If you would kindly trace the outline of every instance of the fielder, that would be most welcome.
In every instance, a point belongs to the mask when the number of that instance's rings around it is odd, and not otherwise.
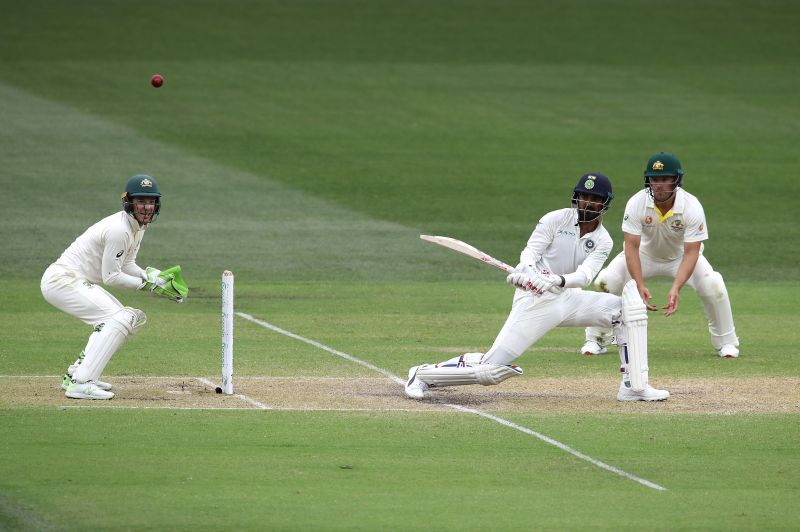
[[[572,207],[550,212],[541,218],[521,255],[521,262],[506,281],[516,287],[510,314],[488,353],[468,353],[438,364],[425,364],[410,368],[405,392],[408,397],[422,399],[430,387],[472,384],[492,385],[522,373],[522,369],[511,363],[549,331],[556,327],[592,326],[613,328],[619,345],[622,379],[617,396],[620,401],[659,401],[669,398],[669,392],[651,387],[648,382],[647,347],[647,313],[645,305],[633,283],[625,287],[621,297],[610,294],[581,290],[592,281],[607,259],[612,247],[612,240],[602,224],[602,215],[609,209],[613,196],[610,180],[601,174],[585,174],[573,190]]]
[[[90,325],[94,329],[77,360],[67,370],[62,383],[66,397],[80,399],[112,399],[111,384],[99,380],[104,368],[129,335],[135,334],[146,321],[146,316],[141,310],[124,306],[100,285],[136,289],[146,289],[182,303],[189,291],[182,279],[179,266],[162,271],[152,268],[142,269],[134,262],[147,227],[160,213],[161,197],[155,180],[151,176],[137,175],[129,180],[122,195],[122,210],[99,221],[80,235],[44,273],[41,282],[41,290],[44,297],[50,304]]]
[[[649,158],[644,174],[644,189],[635,194],[627,203],[623,220],[624,248],[595,279],[597,289],[619,295],[628,281],[633,279],[641,296],[649,310],[659,310],[650,303],[651,296],[644,281],[656,277],[666,277],[674,279],[668,295],[664,315],[669,316],[678,311],[680,290],[685,283],[694,289],[703,303],[713,347],[721,357],[734,358],[739,356],[739,342],[735,329],[729,297],[722,276],[715,271],[703,255],[703,243],[708,237],[708,230],[702,206],[696,197],[682,189],[683,170],[677,157],[671,153],[661,152]],[[611,331],[607,328],[590,327],[586,329],[585,343],[580,351],[586,355],[604,354]]]

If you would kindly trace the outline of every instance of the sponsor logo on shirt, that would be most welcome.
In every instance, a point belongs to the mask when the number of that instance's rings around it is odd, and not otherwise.
[[[116,255],[116,258],[120,258],[123,255],[124,251],[125,250],[123,250],[119,251]]]
[[[576,232],[562,229],[561,229],[557,231],[557,234],[561,235],[572,236],[576,236]]]
[[[700,224],[699,228],[699,232],[704,232],[704,224]]]
[[[645,220],[645,225],[651,225],[653,221],[653,217],[648,215]]]

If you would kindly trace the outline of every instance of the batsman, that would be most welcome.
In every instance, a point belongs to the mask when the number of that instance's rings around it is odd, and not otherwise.
[[[147,175],[136,175],[129,179],[122,194],[122,210],[98,221],[77,238],[44,273],[41,282],[41,290],[45,299],[58,309],[79,319],[91,327],[92,331],[83,350],[64,375],[62,384],[66,397],[75,399],[106,400],[114,397],[111,384],[100,380],[101,375],[113,355],[125,341],[147,322],[144,311],[124,305],[101,286],[146,290],[180,303],[188,296],[188,288],[182,277],[180,265],[162,271],[151,267],[143,269],[136,264],[136,257],[146,230],[159,214],[161,206],[161,196],[155,179]]]
[[[507,276],[507,282],[516,288],[509,316],[487,353],[467,353],[438,364],[425,364],[410,368],[405,390],[407,396],[421,400],[432,387],[473,384],[492,385],[522,373],[522,369],[511,363],[554,327],[608,327],[614,329],[620,353],[622,379],[616,398],[620,401],[660,401],[669,398],[669,392],[651,387],[648,380],[647,334],[647,309],[633,281],[622,289],[622,296],[583,290],[595,277],[607,259],[613,246],[612,239],[602,224],[602,216],[609,208],[613,197],[611,181],[603,174],[586,174],[581,177],[573,190],[571,207],[550,212],[541,218],[521,254],[519,266]]]

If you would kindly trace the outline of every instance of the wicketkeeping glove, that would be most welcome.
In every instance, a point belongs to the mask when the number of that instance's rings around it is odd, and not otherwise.
[[[145,269],[146,279],[142,288],[166,297],[179,303],[183,302],[188,295],[188,287],[182,277],[181,271],[181,267],[178,265],[162,271],[155,268],[149,267]]]

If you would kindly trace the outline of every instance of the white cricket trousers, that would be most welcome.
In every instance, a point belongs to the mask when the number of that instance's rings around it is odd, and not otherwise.
[[[726,287],[721,275],[714,271],[708,260],[701,254],[698,259],[693,273],[685,284],[694,289],[703,304],[713,347],[718,351],[724,344],[740,345],[735,329],[731,306]],[[598,274],[595,284],[602,282],[610,294],[621,294],[625,284],[631,279],[623,251],[616,256],[607,267]],[[640,252],[640,258],[644,280],[658,277],[675,278],[682,259],[678,258],[670,261],[656,261]],[[608,329],[586,328],[586,341],[592,340],[604,345],[610,332]]]
[[[622,298],[612,294],[587,291],[577,288],[570,288],[559,294],[547,293],[540,297],[536,297],[530,292],[516,291],[510,314],[491,348],[482,359],[482,363],[503,365],[508,364],[522,354],[544,335],[555,327],[605,327],[610,328],[621,320]]]
[[[54,264],[44,272],[41,282],[41,291],[46,301],[62,311],[79,319],[90,326],[94,327],[107,320],[124,307],[117,299],[102,287],[87,280],[76,277],[74,273]]]

